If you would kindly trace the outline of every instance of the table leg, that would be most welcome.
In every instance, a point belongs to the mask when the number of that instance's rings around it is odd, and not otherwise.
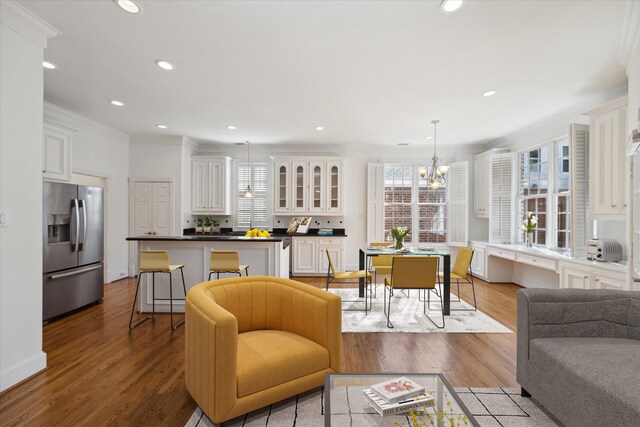
[[[443,299],[443,311],[444,315],[450,315],[450,256],[451,255],[447,254],[443,256],[443,275],[444,287],[443,294],[444,292]]]
[[[365,254],[364,252],[361,248],[359,251],[359,270],[365,270]],[[364,278],[359,278],[359,297],[362,297],[361,298],[365,296],[365,283],[366,277]]]

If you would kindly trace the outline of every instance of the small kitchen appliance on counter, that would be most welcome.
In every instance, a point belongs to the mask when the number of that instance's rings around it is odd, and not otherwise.
[[[587,260],[594,260],[606,262],[615,262],[623,260],[623,254],[622,245],[617,241],[613,239],[592,239],[587,241]]]

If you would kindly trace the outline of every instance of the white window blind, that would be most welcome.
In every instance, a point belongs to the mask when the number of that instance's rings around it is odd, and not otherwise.
[[[467,246],[468,242],[468,183],[469,179],[468,166],[468,162],[452,163],[446,175],[447,181],[447,199],[448,205],[447,232],[448,244],[451,246]]]
[[[586,241],[591,237],[592,221],[588,221],[589,192],[588,183],[589,183],[588,168],[588,137],[589,125],[573,124],[570,127],[570,182],[569,189],[571,202],[571,244],[572,256],[577,257],[586,257]]]
[[[368,169],[367,209],[367,237],[369,242],[376,241],[384,241],[384,163],[369,163]]]
[[[489,241],[493,243],[513,243],[514,228],[512,218],[513,203],[512,186],[513,155],[508,153],[492,155],[491,162],[490,187],[491,191],[490,204],[489,226],[490,230],[489,237]]]
[[[236,227],[241,228],[267,228],[271,225],[269,224],[267,185],[268,169],[267,165],[254,163],[250,164],[245,163],[238,164],[237,187],[236,198],[237,196],[237,204]],[[246,189],[250,183],[252,191],[252,198],[245,197]]]

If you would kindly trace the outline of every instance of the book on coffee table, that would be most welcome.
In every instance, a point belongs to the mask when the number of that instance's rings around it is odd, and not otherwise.
[[[414,409],[418,409],[428,405],[431,406],[434,401],[433,397],[427,393],[423,392],[395,403],[389,403],[376,394],[372,389],[368,388],[363,390],[365,398],[375,411],[382,416],[404,414]]]
[[[426,389],[419,384],[405,377],[400,377],[378,383],[370,386],[374,393],[388,403],[395,403],[404,400],[421,393]]]

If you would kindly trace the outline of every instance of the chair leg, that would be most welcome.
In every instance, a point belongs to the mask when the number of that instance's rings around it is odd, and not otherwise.
[[[387,308],[387,313],[386,311],[387,317],[387,327],[390,328],[395,328],[390,320],[390,315],[391,299],[392,295],[390,294],[389,296]],[[385,287],[385,295],[386,293],[386,285]],[[391,287],[390,290],[392,289]]]
[[[208,281],[211,281],[211,277],[213,273],[213,271],[210,271],[208,278]]]
[[[220,274],[219,272],[216,272],[216,279],[219,280]]]
[[[431,321],[438,329],[441,329],[445,327],[444,309],[443,304],[443,299],[442,292],[440,295],[442,323],[442,326],[439,325],[425,313],[425,317]],[[432,290],[435,294],[435,289],[429,289],[425,291],[428,293],[428,302],[429,310],[431,310],[430,307],[430,293]]]
[[[477,303],[476,298],[475,287],[473,279],[473,275],[471,275],[471,283],[473,296],[474,304],[474,310],[477,311]]]
[[[132,325],[133,316],[135,309],[137,299],[142,275],[145,272],[140,272],[138,278],[135,295],[132,307],[129,325],[129,329],[132,330],[139,325],[147,320],[152,319],[153,319],[153,315],[146,316],[146,317],[136,323]]]
[[[155,272],[152,272],[152,313],[155,314]]]
[[[185,280],[184,277],[183,268],[180,268],[181,276],[182,280],[183,288],[185,299],[186,300],[187,293],[186,288]]]
[[[174,326],[173,317],[173,306],[172,285],[172,273],[168,271],[169,277],[169,287],[170,299],[169,297],[170,303],[170,314],[171,330],[176,330],[179,326],[183,325],[185,321],[184,320],[175,325]]]
[[[248,268],[250,267],[246,267],[245,272],[245,276],[249,277],[248,276]]]

